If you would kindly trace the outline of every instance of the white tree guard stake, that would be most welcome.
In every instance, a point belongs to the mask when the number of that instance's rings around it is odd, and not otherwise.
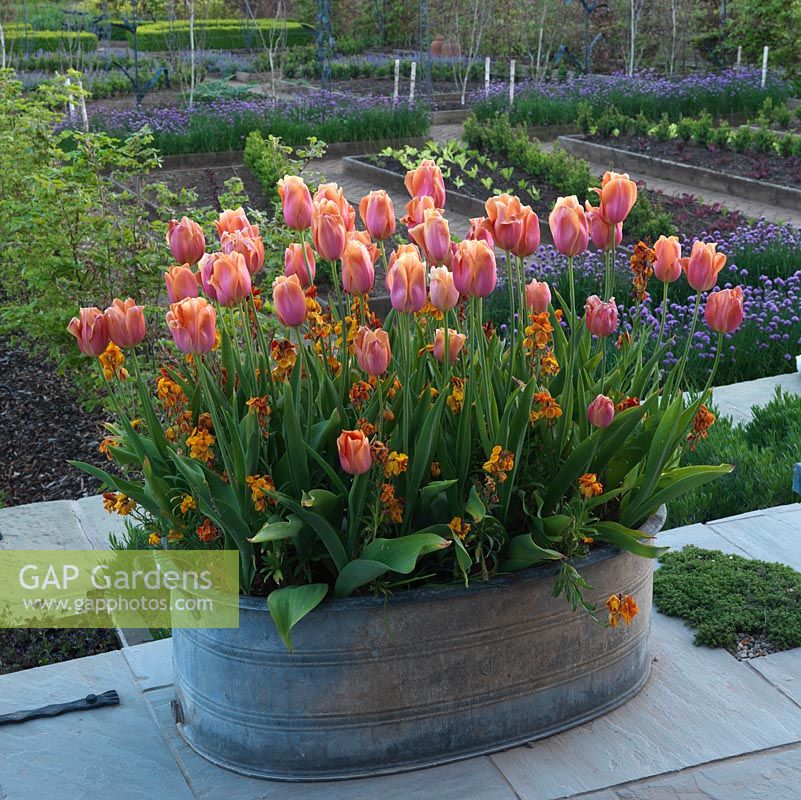
[[[491,60],[488,55],[485,59],[484,81],[485,83],[485,95],[489,95],[490,83],[490,66]]]
[[[394,83],[393,102],[397,102],[399,95],[399,88],[400,66],[400,59],[395,59],[394,66]]]
[[[740,67],[741,65],[742,51],[742,46],[738,46],[737,53],[736,67]]]
[[[516,60],[512,59],[510,62],[510,72],[509,95],[509,103],[511,107],[514,101],[515,81],[515,74]]]
[[[78,102],[83,129],[85,132],[89,131],[88,117],[82,83],[81,79],[77,79],[77,84],[79,92]]]
[[[411,65],[410,82],[409,104],[414,102],[415,91],[416,71],[416,62],[412,62]]]
[[[764,88],[766,84],[768,60],[769,46],[765,45],[763,49],[762,69],[761,80],[761,87]]]
[[[6,67],[6,53],[4,33],[2,23],[0,23],[0,68],[5,69]]]
[[[71,120],[75,118],[75,106],[73,100],[73,95],[71,89],[71,80],[69,76],[64,77],[64,82],[67,89],[68,95],[68,113]]]

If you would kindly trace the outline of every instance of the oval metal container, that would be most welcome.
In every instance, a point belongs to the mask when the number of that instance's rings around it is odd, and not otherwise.
[[[630,625],[611,629],[592,621],[587,613],[573,612],[562,597],[552,597],[555,566],[545,565],[463,588],[423,589],[400,593],[389,598],[351,598],[324,602],[293,629],[294,653],[289,653],[274,629],[264,599],[241,597],[239,629],[177,629],[172,632],[178,727],[183,737],[197,752],[216,764],[248,775],[279,780],[311,781],[358,777],[415,769],[484,754],[547,736],[602,715],[637,694],[647,679],[650,667],[649,637],[653,562],[609,547],[598,548],[577,565],[592,588],[586,597],[602,605],[611,593],[623,592],[635,596],[640,611]],[[653,518],[647,524],[650,533],[660,525]]]

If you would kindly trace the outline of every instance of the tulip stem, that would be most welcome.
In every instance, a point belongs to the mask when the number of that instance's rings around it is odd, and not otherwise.
[[[723,332],[718,332],[717,347],[713,367],[703,392],[702,397],[702,402],[709,391],[717,371],[720,359],[724,336]]]
[[[661,347],[666,326],[666,317],[668,300],[669,284],[668,282],[663,282],[663,292],[662,309],[660,330],[658,339],[657,348]]]
[[[568,278],[569,286],[570,306],[571,318],[570,323],[571,335],[571,339],[573,339],[575,335],[577,326],[576,321],[575,284],[574,278],[573,255],[568,255]]]
[[[312,416],[312,378],[310,365],[306,349],[299,325],[295,330],[298,343],[299,355],[301,370],[305,369],[306,373],[306,379],[305,383],[307,398],[307,406],[306,435],[308,440],[311,434]],[[301,371],[301,380],[298,385],[304,385],[303,376]]]
[[[697,322],[700,306],[701,296],[701,292],[697,290],[696,299],[691,326],[679,368],[676,380],[676,388],[680,389],[693,340]]]
[[[511,255],[510,251],[506,250],[505,255],[507,265],[509,302],[509,326],[508,330],[509,334],[510,352],[510,375],[514,376],[515,330],[515,306],[514,297],[516,289],[516,283]]]
[[[449,378],[450,359],[449,342],[449,319],[448,321],[449,312],[445,311],[443,315],[443,325],[444,323],[443,336],[444,347],[443,354],[443,363],[442,374],[443,380],[442,387],[442,391],[445,391]]]

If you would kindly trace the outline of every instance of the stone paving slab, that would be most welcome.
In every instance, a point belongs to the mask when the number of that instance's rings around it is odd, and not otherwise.
[[[689,544],[702,548],[720,550],[727,553],[732,553],[743,556],[748,556],[748,553],[736,545],[730,542],[714,529],[702,522],[687,526],[664,530],[657,535],[655,543],[661,546],[668,546],[675,550],[679,550]]]
[[[748,664],[792,700],[801,707],[801,649],[795,649],[777,653],[763,657],[749,660]]]
[[[746,519],[709,523],[708,527],[754,558],[771,562],[779,561],[792,567],[797,570],[801,570],[801,509],[781,514],[766,516],[756,516]]]
[[[124,648],[122,654],[126,660],[136,682],[143,691],[159,688],[171,685],[173,681],[172,664],[172,638],[163,639],[132,647]]]
[[[789,393],[801,394],[801,373],[796,372],[762,378],[755,380],[714,387],[712,394],[712,401],[721,415],[731,417],[735,423],[748,422],[752,417],[751,409],[753,405],[760,406],[765,405],[773,398],[777,387]]]
[[[119,650],[108,653],[0,676],[0,713],[78,699],[89,694],[115,689],[120,693],[121,705],[0,727],[0,797],[9,800],[134,800],[192,800],[193,796],[164,745],[149,709]]]

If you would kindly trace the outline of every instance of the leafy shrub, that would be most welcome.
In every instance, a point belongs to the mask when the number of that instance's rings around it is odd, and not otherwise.
[[[96,50],[98,45],[98,38],[94,33],[69,31],[37,31],[29,27],[27,33],[22,26],[11,26],[4,29],[6,50],[12,53],[16,51],[27,52],[34,52],[38,51],[51,52],[63,50],[91,52]]]
[[[754,138],[754,133],[752,129],[747,126],[742,126],[734,130],[730,137],[730,144],[733,150],[740,153],[746,153],[752,149]]]
[[[195,21],[195,35],[207,49],[262,49],[263,41],[276,34],[282,27],[285,32],[287,47],[309,43],[312,34],[309,26],[296,22],[280,22],[273,19],[263,19],[244,21],[232,19],[209,19]],[[138,48],[143,51],[161,51],[171,49],[185,49],[190,46],[189,23],[184,20],[155,22],[139,26],[137,33]],[[129,44],[133,42],[133,35],[128,33]]]

